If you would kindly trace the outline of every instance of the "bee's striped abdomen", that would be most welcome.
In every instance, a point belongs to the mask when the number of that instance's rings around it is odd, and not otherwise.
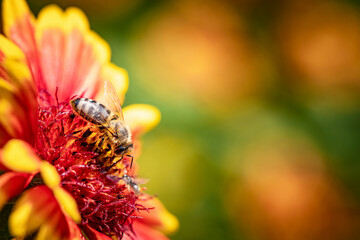
[[[78,99],[71,100],[70,103],[75,112],[79,114],[81,117],[90,122],[97,125],[105,125],[107,122],[107,120],[111,114],[111,111],[102,104],[93,100],[86,98],[76,98]]]

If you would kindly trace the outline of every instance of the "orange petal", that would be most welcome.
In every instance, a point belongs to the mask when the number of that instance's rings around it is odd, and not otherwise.
[[[36,22],[36,38],[39,49],[43,50],[39,53],[40,57],[42,73],[47,85],[47,90],[54,96],[58,87],[57,95],[60,101],[66,100],[75,95],[84,95],[90,98],[94,98],[100,87],[102,85],[99,77],[102,64],[106,62],[110,61],[110,48],[107,43],[96,34],[90,30],[88,20],[82,11],[76,8],[68,8],[65,12],[55,5],[51,5],[42,9]]]
[[[33,176],[33,175],[21,173],[10,172],[6,172],[0,176],[0,210],[7,201],[14,197],[18,195],[27,187],[31,180]]]
[[[63,211],[69,216],[71,217],[71,219],[77,223],[80,223],[81,219],[81,217],[75,199],[65,190],[61,187],[59,186],[60,184],[61,179],[55,167],[49,163],[45,161],[43,161],[40,168],[40,172],[45,184],[52,190],[54,195]]]
[[[23,237],[27,234],[30,234],[38,230],[39,237],[42,239],[70,239],[71,232],[67,220],[50,189],[44,186],[40,186],[31,189],[25,192],[16,203],[9,218],[9,229],[11,234],[16,237]]]
[[[12,42],[4,36],[0,34],[0,57],[1,67],[3,67],[4,63],[7,59],[13,60],[26,66],[26,59],[24,54],[19,47]],[[5,79],[9,81],[12,79],[8,79],[5,69],[1,69],[0,76]],[[18,82],[14,82],[13,81],[14,85],[19,86]],[[28,79],[23,79],[26,80],[30,80]]]
[[[165,235],[158,231],[145,224],[141,223],[137,221],[134,221],[133,224],[133,228],[135,235],[134,239],[133,237],[129,235],[124,235],[123,240],[130,240],[135,239],[140,240],[169,240],[169,238],[165,236]]]
[[[152,227],[157,229],[162,232],[166,234],[171,234],[178,230],[179,226],[179,222],[177,218],[167,210],[163,204],[162,205],[161,201],[156,198],[151,198],[153,199],[146,200],[139,203],[145,207],[151,209],[148,211],[140,211],[142,212],[135,214],[141,217],[138,221]]]
[[[127,123],[130,127],[133,134],[135,135],[142,134],[150,130],[156,126],[160,121],[161,117],[161,114],[159,110],[155,107],[150,105],[144,104],[134,104],[128,106],[123,109],[124,118]]]
[[[0,124],[12,138],[20,138],[29,141],[32,139],[34,134],[36,125],[35,126],[37,111],[36,95],[35,92],[31,92],[31,87],[27,84],[22,87],[23,90],[20,90],[10,83],[0,78]],[[17,68],[20,73],[21,68]],[[27,90],[23,89],[27,88]]]
[[[28,6],[24,0],[4,0],[2,5],[3,11],[4,31],[9,38],[14,31],[14,27],[25,19],[26,19],[30,22],[28,23],[33,23],[34,20]],[[20,26],[24,27],[23,31],[24,30],[28,28],[22,25]]]
[[[37,100],[36,102],[37,95],[30,71],[26,63],[25,57],[21,50],[13,43],[0,34],[0,114],[0,122],[10,135],[15,138],[21,138],[29,140],[33,135],[37,114]]]
[[[87,238],[93,240],[109,240],[113,239],[101,233],[87,225],[83,225],[85,226],[82,226],[82,230],[84,231]],[[124,237],[123,239],[125,239]]]
[[[71,218],[67,217],[66,216],[67,223],[69,227],[70,233],[70,239],[75,240],[81,239],[82,240],[84,239],[80,229],[78,226]]]
[[[12,85],[4,80],[5,79],[0,79],[0,125],[3,127],[7,134],[13,138],[22,138],[24,131],[23,125],[21,123],[21,119],[24,118],[24,113],[22,109],[16,100],[15,89]]]
[[[9,169],[18,172],[29,173],[33,173],[39,170],[41,162],[40,158],[36,154],[33,149],[31,145],[21,140],[17,139],[12,139],[3,147],[0,160],[3,165]]]
[[[36,240],[47,240],[50,238],[49,237],[53,240],[55,239],[62,240],[64,239],[62,233],[56,229],[58,231],[54,231],[54,229],[53,224],[57,224],[55,223],[60,219],[57,217],[52,217],[46,224],[42,224],[39,229],[36,238]],[[69,237],[66,239],[77,240],[84,240],[83,235],[82,235],[80,230],[76,223],[69,218],[65,216],[67,226],[69,230]],[[58,215],[56,216],[60,216],[62,215]]]
[[[35,81],[40,88],[44,88],[46,86],[42,78],[38,53],[38,50],[35,39],[34,18],[25,0],[3,0],[2,11],[4,26],[4,31],[7,37],[12,40],[15,44],[19,46],[24,53],[28,61],[32,73]]]

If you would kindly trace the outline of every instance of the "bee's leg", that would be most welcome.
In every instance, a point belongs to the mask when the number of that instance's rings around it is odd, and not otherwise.
[[[105,141],[104,137],[101,137],[99,141],[97,141],[96,146],[96,148],[100,150],[101,151],[103,147]]]
[[[121,158],[114,163],[112,164],[108,167],[105,169],[108,171],[119,162],[123,159],[123,155]]]
[[[133,162],[133,158],[135,158],[131,155],[125,155],[131,158],[130,170],[132,168]]]
[[[91,127],[87,128],[83,129],[85,130],[81,130],[79,131],[83,131],[82,136],[84,138],[85,138],[89,137],[92,133]]]
[[[115,148],[113,143],[111,141],[107,141],[107,148],[105,149],[106,153],[108,156],[109,157],[113,157],[114,155],[114,148]]]
[[[116,147],[115,144],[111,144],[111,153],[112,155],[110,156],[114,156]]]
[[[94,126],[96,127],[100,130],[105,130],[110,126],[106,125],[100,125],[98,126]]]

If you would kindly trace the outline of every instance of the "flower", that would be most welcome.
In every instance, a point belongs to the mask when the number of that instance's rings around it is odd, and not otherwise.
[[[5,172],[0,176],[0,209],[11,199],[21,194],[9,217],[9,229],[12,236],[20,238],[35,236],[39,239],[130,239],[168,239],[162,232],[170,232],[176,230],[178,223],[177,219],[163,207],[157,199],[132,189],[130,184],[124,180],[124,174],[128,175],[132,181],[136,183],[136,159],[139,154],[139,137],[157,125],[160,119],[160,113],[155,107],[143,104],[131,105],[123,109],[124,117],[132,132],[134,147],[134,164],[131,168],[132,159],[127,156],[112,167],[107,167],[120,159],[109,152],[98,148],[98,141],[103,135],[102,131],[93,129],[91,124],[74,114],[69,102],[72,98],[81,96],[98,100],[103,94],[103,81],[109,81],[114,85],[116,92],[123,101],[128,85],[128,77],[125,70],[116,66],[110,62],[110,49],[106,42],[90,29],[86,16],[78,8],[68,8],[65,12],[53,4],[44,8],[36,20],[24,0],[3,0],[3,19],[5,36],[0,35],[0,169]]]

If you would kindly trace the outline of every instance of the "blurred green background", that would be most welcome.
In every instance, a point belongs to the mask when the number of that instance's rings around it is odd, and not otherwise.
[[[162,122],[156,129],[144,136],[139,176],[151,179],[147,185],[148,193],[158,195],[170,211],[179,218],[181,227],[171,239],[274,239],[278,240],[329,239],[339,240],[360,239],[360,7],[358,1],[304,0],[273,1],[259,0],[200,1],[91,0],[87,1],[75,0],[30,0],[29,5],[36,14],[42,6],[52,3],[65,7],[78,6],[87,14],[92,28],[109,43],[112,49],[112,61],[130,72],[130,84],[125,103],[147,103],[157,106],[162,111]]]

